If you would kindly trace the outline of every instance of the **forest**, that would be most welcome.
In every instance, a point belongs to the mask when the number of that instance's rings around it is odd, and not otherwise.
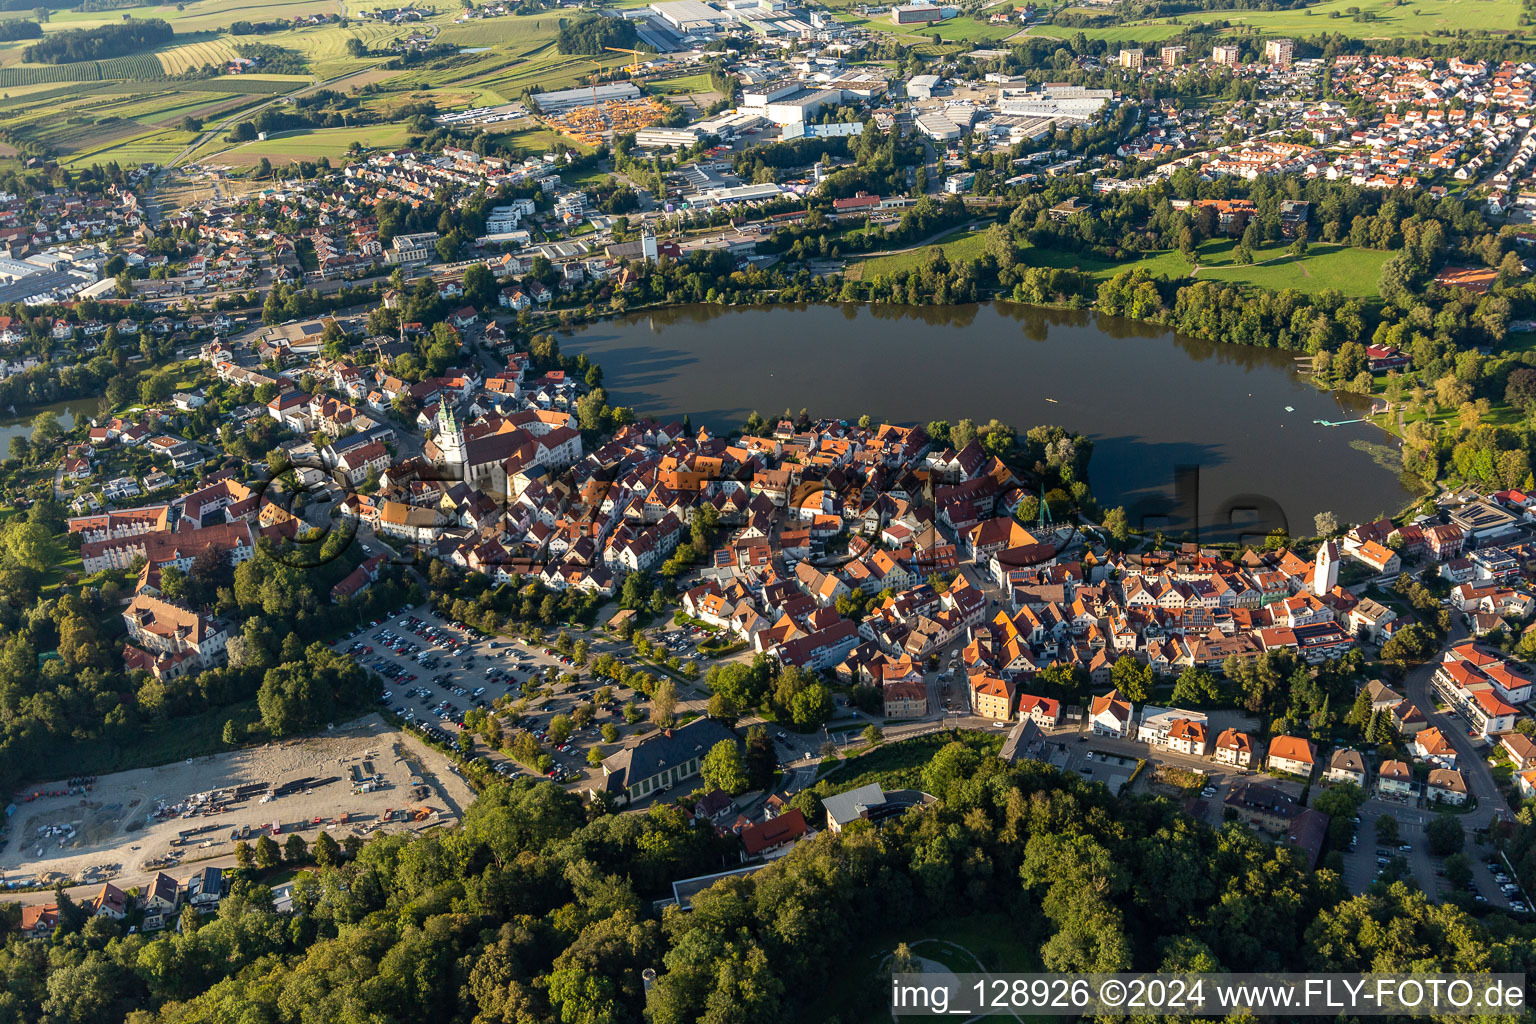
[[[735,863],[734,837],[718,838],[672,803],[637,814],[609,815],[544,781],[491,784],[452,831],[292,848],[247,850],[230,894],[211,919],[184,911],[181,931],[139,935],[66,904],[59,934],[49,942],[10,939],[0,953],[0,1020],[52,1024],[187,1024],[240,1019],[300,1024],[355,1020],[527,1024],[852,1022],[888,1013],[888,956],[908,937],[944,935],[950,921],[989,914],[1013,935],[1010,945],[976,950],[989,970],[1528,971],[1536,961],[1536,930],[1494,913],[1478,918],[1396,881],[1351,898],[1333,870],[1310,872],[1294,850],[1265,841],[1234,822],[1218,830],[1196,823],[1165,798],[1112,798],[1106,789],[1030,761],[1011,768],[962,736],[940,747],[918,777],[940,802],[875,828],[865,822],[818,836],[754,875],[723,880],[695,898],[690,912],[652,907],[671,882]],[[292,918],[275,913],[265,878],[295,868]],[[660,976],[648,994],[640,976],[648,967]]]
[[[595,55],[605,53],[605,47],[634,47],[638,37],[633,24],[624,18],[612,18],[599,15],[581,18],[564,24],[560,27],[557,37],[557,48],[561,54]]]
[[[263,540],[259,556],[233,569],[217,555],[199,556],[186,574],[170,566],[162,576],[162,593],[196,608],[243,619],[243,628],[228,641],[229,665],[163,681],[141,671],[125,672],[121,657],[123,588],[113,580],[60,595],[42,594],[43,577],[66,556],[60,536],[65,509],[46,499],[0,528],[0,586],[9,597],[0,607],[0,787],[12,788],[24,771],[37,776],[67,775],[82,756],[110,764],[167,724],[241,707],[255,709],[250,722],[229,742],[310,732],[342,714],[362,709],[376,692],[354,660],[337,656],[322,641],[342,627],[420,596],[409,584],[388,578],[353,601],[333,603],[329,588],[362,556],[351,553],[313,569]],[[326,556],[340,552],[350,538],[335,530],[321,542]]]
[[[40,39],[43,34],[41,25],[34,21],[29,21],[21,19],[0,20],[0,41],[10,41],[26,39]]]
[[[174,37],[173,28],[161,19],[135,19],[93,28],[68,30],[50,35],[41,42],[27,46],[23,55],[27,62],[57,64],[91,60],[100,60],[129,55],[170,43]]]

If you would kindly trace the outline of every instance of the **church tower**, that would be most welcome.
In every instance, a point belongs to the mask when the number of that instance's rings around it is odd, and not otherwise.
[[[445,467],[463,469],[466,463],[466,452],[463,431],[453,415],[450,404],[445,398],[440,403],[437,418],[437,426],[438,430],[435,442],[441,454],[442,462]]]
[[[1329,593],[1337,585],[1340,565],[1340,557],[1337,541],[1326,540],[1320,545],[1316,558],[1313,587],[1314,594],[1320,597]]]

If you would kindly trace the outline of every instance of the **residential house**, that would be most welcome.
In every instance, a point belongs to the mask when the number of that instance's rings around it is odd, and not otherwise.
[[[1377,794],[1381,796],[1400,798],[1408,798],[1413,794],[1412,775],[1409,765],[1399,760],[1387,760],[1381,766],[1378,772]]]
[[[1429,770],[1425,792],[1429,801],[1460,806],[1466,803],[1468,796],[1466,781],[1460,771],[1449,768],[1438,768]]]
[[[749,858],[773,859],[787,854],[797,841],[807,835],[809,827],[801,811],[796,807],[763,822],[748,824],[738,832],[745,854]]]
[[[1295,775],[1305,778],[1309,778],[1315,766],[1316,756],[1316,745],[1309,740],[1290,736],[1278,736],[1271,740],[1266,765],[1271,770]]]
[[[1214,758],[1217,762],[1244,768],[1252,767],[1259,755],[1259,751],[1253,738],[1246,733],[1233,728],[1229,728],[1222,731],[1217,739],[1214,752]]]
[[[1107,694],[1093,698],[1090,707],[1089,723],[1094,734],[1122,738],[1129,735],[1132,723],[1133,709],[1131,702],[1121,698],[1117,690],[1112,690]]]
[[[1324,777],[1326,781],[1335,783],[1346,782],[1355,784],[1364,791],[1366,786],[1366,765],[1363,755],[1358,751],[1351,748],[1341,748],[1331,755]]]

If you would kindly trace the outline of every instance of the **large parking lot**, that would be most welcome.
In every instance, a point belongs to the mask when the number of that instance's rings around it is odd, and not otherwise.
[[[440,617],[424,606],[404,609],[336,644],[386,681],[377,701],[413,729],[439,741],[458,742],[466,713],[476,707],[498,713],[508,745],[518,730],[532,733],[554,763],[547,775],[563,783],[578,784],[600,770],[586,764],[591,745],[601,744],[606,755],[647,725],[625,723],[625,706],[645,703],[643,696],[608,679],[599,678],[550,646],[490,636]],[[552,721],[561,714],[570,719],[583,704],[591,706],[591,722],[557,746],[548,736]],[[477,740],[469,755],[509,778],[527,774],[528,770]],[[660,638],[669,653],[691,658],[704,634],[672,628]],[[572,633],[589,644],[588,662],[604,654],[618,655],[628,647],[595,634]],[[530,691],[530,680],[545,687],[543,696],[526,704],[520,714],[505,709]],[[703,695],[680,686],[680,715],[696,704],[701,711]],[[612,742],[602,740],[603,726],[611,724],[618,734]],[[605,685],[611,691],[600,705],[595,698]],[[574,685],[558,681],[575,675]]]
[[[531,732],[555,763],[548,776],[581,789],[602,772],[586,763],[591,746],[598,743],[606,756],[638,734],[650,730],[647,703],[642,694],[591,673],[590,662],[607,653],[629,660],[630,646],[594,632],[571,631],[573,637],[588,642],[588,666],[582,668],[547,644],[489,636],[443,618],[424,605],[399,611],[344,638],[334,646],[385,679],[379,705],[406,722],[407,727],[439,741],[458,743],[465,714],[473,708],[504,708],[499,714],[507,746],[518,730]],[[699,658],[696,646],[710,635],[697,627],[669,627],[646,637],[680,659]],[[825,738],[819,733],[805,736],[771,729],[781,761],[789,764],[813,755]],[[468,755],[508,778],[531,774],[530,770],[477,739]],[[562,714],[569,719],[581,704],[592,705],[592,720],[585,728],[574,728],[566,743],[556,746],[548,740],[551,721]],[[702,713],[708,696],[705,688],[678,684],[678,717]],[[520,714],[505,709],[528,692],[530,678],[553,684],[553,692],[525,705]],[[636,704],[648,713],[634,724],[625,722],[624,710]],[[618,733],[612,741],[603,740],[602,729],[610,724]],[[609,699],[599,705],[595,697],[604,686],[610,689]],[[554,681],[568,675],[578,677],[573,686]]]
[[[1431,813],[1420,807],[1374,797],[1361,808],[1354,847],[1344,852],[1345,882],[1352,892],[1362,892],[1400,856],[1405,863],[1412,880],[1427,894],[1436,899],[1443,899],[1451,893],[1452,885],[1444,872],[1444,859],[1429,853],[1426,829]],[[1469,830],[1465,850],[1471,863],[1472,879],[1466,890],[1476,901],[1502,909],[1523,910],[1519,891],[1490,846],[1479,846]],[[1398,821],[1398,839],[1394,842],[1378,842],[1376,837],[1377,820],[1388,813]]]

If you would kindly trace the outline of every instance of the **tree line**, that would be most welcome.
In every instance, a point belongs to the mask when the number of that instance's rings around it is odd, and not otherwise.
[[[643,813],[614,815],[544,782],[493,783],[467,811],[460,828],[280,851],[271,842],[247,855],[215,917],[185,916],[181,931],[128,935],[125,924],[90,918],[66,901],[59,933],[50,942],[9,940],[0,952],[8,1016],[62,1024],[131,1019],[137,1024],[190,1024],[239,1014],[261,1020],[407,1019],[435,1024],[579,1022],[614,1024],[759,1021],[840,1024],[889,1011],[889,977],[908,938],[944,934],[947,923],[973,914],[1007,922],[1010,944],[973,949],[989,971],[1391,971],[1527,971],[1536,959],[1536,930],[1493,913],[1479,919],[1453,903],[1434,904],[1408,884],[1379,882],[1351,897],[1336,870],[1310,871],[1294,849],[1269,843],[1235,822],[1217,830],[1196,822],[1165,797],[1111,797],[1107,790],[1032,761],[1010,767],[964,736],[936,746],[924,767],[909,774],[939,802],[875,828],[864,822],[815,838],[752,876],[727,878],[694,897],[691,911],[651,909],[672,881],[735,864],[735,840],[695,826],[684,808],[662,803]],[[281,854],[303,869],[293,881],[293,916],[278,915],[262,879]]]
[[[23,52],[26,62],[57,64],[91,60],[101,60],[128,55],[167,44],[174,39],[174,31],[166,21],[159,19],[133,20],[86,29],[74,29],[52,34],[42,41],[28,46]]]

